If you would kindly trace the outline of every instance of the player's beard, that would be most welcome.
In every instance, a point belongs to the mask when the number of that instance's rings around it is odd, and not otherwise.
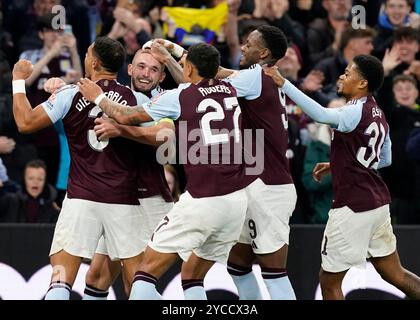
[[[148,84],[146,88],[146,86],[145,84],[141,85],[137,85],[142,83],[138,80],[140,79],[136,79],[135,81],[132,81],[132,86],[136,92],[140,92],[145,94],[149,94],[157,85],[155,85],[152,83]]]

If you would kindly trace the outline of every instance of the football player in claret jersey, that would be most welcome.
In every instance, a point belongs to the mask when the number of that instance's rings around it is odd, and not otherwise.
[[[391,200],[387,187],[376,170],[391,164],[391,141],[389,137],[389,127],[383,113],[372,95],[382,84],[384,71],[381,62],[373,56],[359,55],[351,61],[337,82],[337,93],[346,99],[346,105],[337,109],[324,108],[308,97],[281,76],[276,67],[265,68],[265,73],[273,77],[279,87],[315,121],[328,124],[334,128],[332,138],[330,163],[318,163],[313,170],[314,179],[318,181],[331,170],[334,195],[332,206],[321,246],[321,254],[322,262],[320,274],[320,283],[324,299],[344,299],[341,287],[344,276],[351,267],[365,263],[368,258],[382,278],[398,288],[411,298],[420,299],[420,278],[401,266],[396,246],[396,242],[390,219],[389,204]]]
[[[13,108],[15,120],[20,132],[29,133],[51,125],[58,120],[63,119],[71,156],[71,163],[67,194],[55,230],[50,255],[53,272],[50,288],[45,299],[68,299],[82,258],[93,258],[99,239],[103,235],[109,256],[113,259],[122,259],[127,276],[132,276],[140,260],[140,254],[144,247],[144,242],[138,233],[143,223],[139,210],[137,183],[137,158],[132,152],[139,144],[126,139],[98,140],[94,131],[95,119],[103,114],[99,107],[83,98],[76,86],[65,86],[51,96],[49,100],[33,108],[27,100],[22,82],[32,73],[32,66],[29,61],[21,60],[16,63],[13,72],[14,85]],[[146,101],[143,94],[136,95],[128,88],[119,84],[114,80],[125,59],[125,50],[119,42],[106,38],[98,38],[89,48],[85,60],[86,76],[97,82],[100,87],[114,100],[127,105],[135,105]]]
[[[233,248],[229,256],[228,271],[231,275],[237,288],[241,299],[261,299],[261,293],[251,268],[255,259],[261,267],[262,276],[272,299],[287,300],[296,299],[294,291],[287,274],[287,255],[290,229],[289,220],[295,208],[297,197],[289,167],[289,161],[286,155],[288,147],[288,123],[285,105],[285,96],[283,92],[279,91],[274,81],[263,72],[261,65],[273,65],[284,56],[287,49],[287,39],[280,29],[274,26],[262,25],[249,35],[246,43],[241,47],[242,55],[240,62],[241,68],[248,68],[232,74],[228,79],[237,91],[242,112],[242,125],[244,130],[251,130],[253,134],[253,153],[261,146],[264,151],[264,165],[258,179],[252,184],[247,187],[249,202],[247,212],[247,216],[239,242]],[[263,139],[258,139],[257,130],[264,130]]]
[[[138,137],[137,132],[144,130],[138,127],[121,125],[105,117],[95,119],[95,125],[94,130],[100,141],[121,136],[141,143],[137,149],[140,157],[138,163],[138,187],[141,217],[144,222],[141,230],[137,231],[144,240],[143,251],[151,235],[157,225],[173,206],[173,201],[164,175],[163,166],[156,162],[155,148],[144,144],[154,144],[153,142],[147,141],[142,137]],[[108,255],[103,236],[101,237],[95,255],[92,260],[86,276],[86,286],[83,297],[84,300],[107,300],[108,290],[119,274],[121,269],[121,262],[117,260],[111,261]],[[134,57],[132,63],[128,67],[128,73],[131,77],[131,89],[137,92],[141,92],[149,98],[163,91],[159,86],[165,76],[164,65],[154,58],[150,50],[139,50]],[[59,78],[51,78],[46,83],[44,88],[48,92],[53,92],[66,84]],[[132,281],[123,277],[125,289],[128,293]],[[162,128],[160,123],[153,128]]]
[[[143,252],[155,228],[163,217],[169,212],[173,205],[173,200],[168,186],[165,179],[163,167],[156,160],[155,147],[142,143],[151,143],[141,139],[137,140],[137,132],[143,129],[132,126],[120,125],[103,118],[98,118],[94,128],[99,140],[113,138],[121,136],[141,143],[138,147],[139,156],[138,169],[138,187],[141,217],[143,224],[138,233],[143,239],[144,245]],[[83,299],[93,300],[106,299],[109,287],[113,284],[121,269],[120,261],[110,261],[103,238],[101,238],[93,260],[86,275],[86,286]],[[160,93],[162,89],[158,86],[165,77],[165,66],[155,59],[149,50],[139,50],[134,57],[132,63],[128,65],[128,73],[131,77],[131,89],[144,94],[149,98]],[[128,292],[132,281],[124,278],[125,286]]]
[[[145,252],[144,258],[133,282],[130,299],[160,299],[155,286],[157,281],[176,260],[178,255],[186,262],[182,269],[182,279],[185,297],[189,299],[206,299],[202,280],[214,262],[226,263],[230,249],[238,239],[245,219],[247,198],[244,188],[250,183],[252,178],[245,176],[243,165],[235,161],[235,150],[241,152],[238,117],[240,112],[234,88],[228,83],[213,79],[217,72],[220,61],[220,53],[213,47],[206,44],[198,44],[190,47],[183,68],[184,78],[191,83],[181,84],[177,89],[167,91],[141,107],[137,107],[137,114],[132,113],[131,108],[124,108],[115,104],[112,106],[107,99],[99,104],[108,115],[109,110],[118,122],[127,123],[137,123],[148,116],[156,121],[163,116],[177,119],[177,137],[180,145],[186,145],[187,149],[180,155],[184,164],[187,181],[186,191],[156,229]],[[82,80],[80,86],[81,90],[87,99],[96,100],[98,93],[90,81]],[[196,161],[198,153],[200,160]]]

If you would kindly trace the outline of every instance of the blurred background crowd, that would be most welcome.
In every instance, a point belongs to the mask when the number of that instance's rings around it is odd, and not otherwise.
[[[333,108],[345,104],[335,93],[336,81],[351,59],[358,54],[373,54],[383,61],[385,80],[383,87],[375,95],[390,125],[393,157],[393,165],[380,171],[392,194],[391,214],[393,223],[404,224],[420,224],[420,109],[419,100],[420,62],[420,0],[194,0],[0,0],[0,222],[30,222],[55,223],[65,194],[70,159],[62,123],[30,135],[19,134],[12,118],[11,69],[19,58],[29,59],[34,65],[34,72],[26,82],[28,99],[34,107],[49,97],[42,87],[49,77],[60,77],[68,83],[76,83],[83,74],[83,60],[89,45],[99,36],[106,36],[122,41],[127,51],[127,60],[118,77],[119,83],[130,85],[127,67],[137,50],[151,38],[165,38],[186,47],[199,42],[207,42],[217,47],[222,55],[222,66],[238,70],[242,46],[246,41],[247,35],[262,24],[269,24],[282,29],[289,39],[289,47],[285,57],[277,62],[282,74],[325,107]],[[319,183],[312,180],[312,170],[316,163],[329,160],[331,135],[330,127],[312,122],[293,101],[287,99],[287,112],[289,116],[289,147],[288,154],[298,194],[298,203],[290,223],[325,223],[332,199],[331,176]],[[166,174],[175,196],[179,195],[185,183],[181,166],[167,167]],[[366,9],[366,27],[356,29],[352,28],[352,7],[360,5]],[[66,26],[60,29],[51,28],[56,12],[52,13],[55,5],[61,5],[65,8]],[[167,77],[161,86],[167,90],[176,86],[173,79]]]

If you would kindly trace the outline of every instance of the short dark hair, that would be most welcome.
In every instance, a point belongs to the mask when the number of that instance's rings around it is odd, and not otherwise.
[[[394,33],[394,42],[400,42],[404,40],[413,41],[420,43],[419,37],[418,30],[415,29],[410,27],[399,27]]]
[[[38,31],[50,30],[54,30],[53,25],[52,27],[52,22],[55,16],[55,15],[51,13],[48,13],[44,15],[37,18],[36,23],[36,27]],[[59,31],[58,29],[55,31]]]
[[[262,34],[262,39],[266,48],[270,50],[273,59],[277,60],[283,58],[287,50],[288,46],[287,39],[285,35],[279,28],[273,26],[265,25],[257,27],[257,31]]]
[[[354,56],[353,61],[357,66],[359,73],[364,79],[368,81],[368,92],[372,93],[381,87],[383,83],[384,77],[384,70],[381,61],[377,58],[373,56],[369,55],[359,55],[355,57]]]
[[[417,89],[417,82],[415,78],[414,80],[414,77],[410,75],[403,74],[399,74],[393,78],[393,85],[394,85],[399,82],[408,82],[412,83]]]
[[[105,70],[109,72],[116,73],[121,69],[125,62],[126,56],[126,52],[124,48],[120,42],[107,37],[100,37],[95,40],[94,45],[92,50],[94,55],[101,61],[102,66]]]
[[[25,171],[28,168],[40,168],[44,169],[45,172],[47,172],[47,168],[46,164],[43,160],[39,159],[35,159],[28,162],[25,166]]]
[[[198,74],[202,77],[209,79],[214,78],[218,71],[220,64],[221,59],[219,51],[213,46],[208,44],[203,43],[199,43],[189,47],[188,52],[186,59],[190,62],[197,68]]]
[[[375,35],[376,34],[374,30],[368,27],[365,29],[353,29],[352,27],[348,27],[343,33],[341,37],[340,48],[342,50],[346,47],[350,40],[358,38],[367,38],[369,37],[373,39]]]

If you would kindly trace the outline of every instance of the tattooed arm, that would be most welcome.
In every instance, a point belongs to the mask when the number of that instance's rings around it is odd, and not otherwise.
[[[191,84],[182,84],[176,89],[165,91],[151,100],[144,103],[140,106],[134,107],[127,107],[106,98],[101,88],[93,82],[87,79],[82,79],[78,84],[80,91],[87,100],[95,103],[111,118],[112,118],[121,124],[132,125],[136,125],[143,122],[158,121],[165,117],[173,120],[177,120],[180,115],[179,93]]]
[[[158,146],[168,141],[173,143],[175,139],[175,128],[172,120],[168,119],[163,119],[154,125],[143,127],[122,125],[117,123],[113,120],[104,118],[97,118],[95,121],[94,131],[100,141],[115,137],[122,137],[130,139],[140,143],[147,144],[154,146]]]
[[[137,125],[144,122],[154,121],[146,112],[142,106],[138,106],[132,107],[128,106],[124,106],[107,98],[103,98],[99,105],[103,112],[111,118],[117,121],[118,123],[126,125]]]
[[[153,120],[145,111],[141,106],[132,107],[128,106],[125,106],[111,100],[104,96],[98,105],[106,115],[111,118],[115,119],[118,123],[128,125],[138,125],[139,123],[152,121]],[[85,78],[80,80],[78,84],[79,90],[82,94],[88,101],[96,103],[95,100],[100,96],[104,94],[101,88],[94,82]]]

